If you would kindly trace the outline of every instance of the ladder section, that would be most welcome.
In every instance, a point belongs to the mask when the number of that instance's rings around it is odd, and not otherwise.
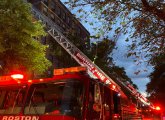
[[[117,79],[116,78],[116,82],[115,82],[106,74],[96,65],[83,53],[63,35],[58,25],[57,25],[48,17],[39,11],[38,9],[33,6],[32,8],[32,12],[36,19],[41,20],[47,27],[48,31],[47,31],[56,41],[57,42],[74,58],[81,66],[83,66],[87,67],[88,73],[91,77],[96,79],[97,78],[102,82],[108,85],[110,85],[115,86],[111,88],[116,91],[121,92],[121,89],[118,83],[128,90],[130,93],[144,104],[147,105],[151,104],[147,102],[142,100],[141,96],[140,98],[139,95],[141,93],[137,94],[135,93],[139,93],[136,90],[134,91],[129,88],[126,84]],[[44,4],[43,2],[40,3]]]

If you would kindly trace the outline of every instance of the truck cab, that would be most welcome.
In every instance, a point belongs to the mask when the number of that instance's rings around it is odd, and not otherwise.
[[[46,119],[55,120],[109,120],[120,119],[121,115],[120,106],[120,98],[118,95],[118,93],[112,90],[107,86],[96,79],[96,80],[90,78],[86,72],[86,68],[82,67],[73,67],[71,68],[59,69],[54,71],[54,75],[52,78],[48,78],[33,80],[28,80],[19,78],[15,78],[9,77],[5,80],[1,78],[0,87],[0,120],[48,120]]]

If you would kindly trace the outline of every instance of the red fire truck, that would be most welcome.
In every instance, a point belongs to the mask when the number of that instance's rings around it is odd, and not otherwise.
[[[26,80],[23,76],[18,74],[16,75],[6,76],[0,77],[0,120],[117,120],[121,119],[124,120],[132,115],[132,120],[135,116],[136,112],[135,106],[129,102],[127,97],[123,94],[120,95],[115,91],[111,89],[107,85],[102,83],[95,79],[90,78],[86,72],[86,67],[71,67],[73,68],[55,69],[53,78],[48,78],[33,80]]]

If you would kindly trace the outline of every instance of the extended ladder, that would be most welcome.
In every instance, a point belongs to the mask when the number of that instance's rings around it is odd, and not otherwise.
[[[119,85],[115,82],[106,74],[96,65],[83,53],[62,34],[60,29],[50,18],[46,16],[42,13],[36,8],[33,5],[32,10],[32,12],[35,17],[40,20],[46,25],[48,30],[47,32],[63,47],[81,66],[83,66],[87,67],[88,73],[91,77],[100,79],[100,81],[106,84],[112,85],[111,89],[115,90],[119,92],[121,91],[121,89]],[[134,91],[127,86],[127,85],[120,81],[121,80],[116,79],[116,81],[126,88],[129,92],[142,102],[143,104],[147,105],[151,104],[147,101],[147,102],[140,96],[143,96],[134,89]],[[43,4],[45,3],[40,2]],[[49,9],[48,7],[47,9]],[[136,94],[137,93],[139,94]]]

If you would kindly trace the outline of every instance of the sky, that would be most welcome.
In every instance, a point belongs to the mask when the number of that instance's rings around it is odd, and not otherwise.
[[[127,73],[128,77],[130,77],[134,84],[136,84],[138,86],[139,90],[142,94],[146,96],[146,85],[149,81],[149,78],[147,77],[152,71],[152,67],[147,65],[147,64],[143,62],[143,63],[138,65],[134,62],[134,58],[127,58],[126,55],[127,51],[127,47],[126,47],[129,43],[124,41],[126,35],[121,34],[118,38],[117,43],[117,45],[118,49],[113,51],[113,57],[114,61],[117,66],[124,67],[126,71],[126,75]],[[94,35],[96,33],[89,24],[86,23],[82,21],[81,22],[84,26],[90,33],[92,35]],[[94,22],[94,25],[98,27],[100,26],[100,23],[91,16],[90,17],[88,20]],[[139,70],[141,70],[141,72],[139,74],[135,74],[133,73]],[[76,16],[80,16],[81,15],[77,13]],[[88,8],[84,8],[88,11],[89,7]],[[67,0],[62,0],[62,2],[66,1]],[[75,11],[72,11],[72,13],[75,13]],[[113,34],[113,33],[114,32],[110,33]],[[143,71],[146,70],[148,71]]]
[[[128,77],[130,77],[133,82],[133,83],[137,85],[139,89],[139,93],[140,92],[144,95],[146,95],[146,84],[150,81],[148,77],[148,75],[153,71],[152,66],[148,66],[147,63],[143,62],[142,64],[136,65],[138,64],[134,62],[134,58],[130,58],[126,57],[127,49],[126,45],[127,47],[127,44],[129,44],[122,40],[124,39],[122,38],[125,36],[121,36],[121,38],[120,36],[117,43],[118,49],[114,51],[113,56],[113,58],[116,64],[117,65],[125,68],[126,72],[126,75],[127,73]],[[142,71],[138,74],[133,73],[139,70],[140,70]],[[143,70],[148,70],[146,71]]]

